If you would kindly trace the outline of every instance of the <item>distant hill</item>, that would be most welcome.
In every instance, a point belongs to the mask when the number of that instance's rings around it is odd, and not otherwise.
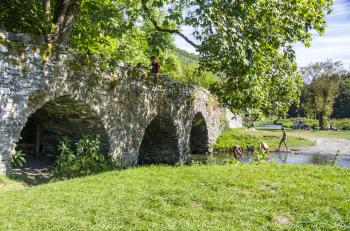
[[[183,64],[192,65],[197,65],[199,62],[199,56],[195,54],[191,53],[188,52],[179,48],[177,48],[176,47],[175,52],[176,55]]]

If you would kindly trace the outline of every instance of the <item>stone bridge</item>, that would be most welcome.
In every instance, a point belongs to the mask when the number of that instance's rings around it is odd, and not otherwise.
[[[63,136],[67,136],[74,141],[84,134],[93,134],[100,138],[103,151],[110,153],[118,160],[119,165],[125,167],[140,164],[154,164],[163,163],[167,164],[188,163],[191,159],[191,154],[211,152],[218,136],[225,126],[235,127],[241,126],[241,119],[231,120],[234,116],[225,109],[221,108],[216,98],[205,89],[176,82],[165,76],[155,78],[119,62],[94,55],[83,55],[69,50],[62,52],[44,43],[41,38],[23,34],[15,34],[0,30],[0,172],[6,172],[11,169],[10,156],[19,149],[34,155],[54,155],[58,142]]]

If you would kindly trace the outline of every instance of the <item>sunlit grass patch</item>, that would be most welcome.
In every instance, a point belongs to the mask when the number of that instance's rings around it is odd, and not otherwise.
[[[257,146],[260,142],[264,142],[268,144],[270,148],[275,149],[273,148],[278,148],[280,140],[281,140],[282,134],[280,130],[275,131],[273,130],[256,130],[256,131],[240,129],[230,129],[221,134],[217,140],[215,148],[220,149],[225,149],[230,148],[234,145],[240,145],[241,147],[245,147],[250,144]],[[314,145],[316,142],[309,140],[304,137],[288,136],[287,142],[290,148],[294,148],[304,146]]]
[[[263,230],[274,229],[313,230],[346,229],[350,223],[350,170],[335,167],[304,165],[279,165],[272,163],[263,163],[259,164],[245,164],[221,166],[212,165],[178,166],[152,166],[109,172],[93,176],[85,177],[37,186],[24,190],[0,191],[1,208],[0,213],[0,230],[138,230]]]

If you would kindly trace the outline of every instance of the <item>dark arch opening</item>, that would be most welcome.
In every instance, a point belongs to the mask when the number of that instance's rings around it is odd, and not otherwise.
[[[91,135],[99,138],[101,147],[101,152],[107,154],[109,150],[108,136],[97,113],[90,108],[85,102],[75,100],[66,95],[50,101],[33,113],[28,119],[20,134],[21,138],[16,145],[16,150],[22,150],[28,163],[23,167],[32,168],[42,168],[49,167],[54,164],[58,154],[58,144],[61,139],[66,136],[71,142],[73,144],[77,143],[80,138],[84,135]]]
[[[140,146],[139,151],[138,164],[142,165],[155,164],[176,164],[179,160],[180,154],[178,146],[178,139],[176,133],[176,129],[174,125],[170,116],[161,115],[153,119],[146,129],[142,142]]]
[[[209,152],[208,132],[206,123],[202,113],[198,112],[199,113],[196,113],[192,122],[192,126],[190,136],[190,149],[192,154],[204,154]]]

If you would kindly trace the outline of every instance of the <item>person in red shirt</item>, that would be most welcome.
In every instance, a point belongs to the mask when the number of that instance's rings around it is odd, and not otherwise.
[[[157,61],[156,56],[152,56],[151,59],[151,73],[158,75],[160,72],[160,63]]]

